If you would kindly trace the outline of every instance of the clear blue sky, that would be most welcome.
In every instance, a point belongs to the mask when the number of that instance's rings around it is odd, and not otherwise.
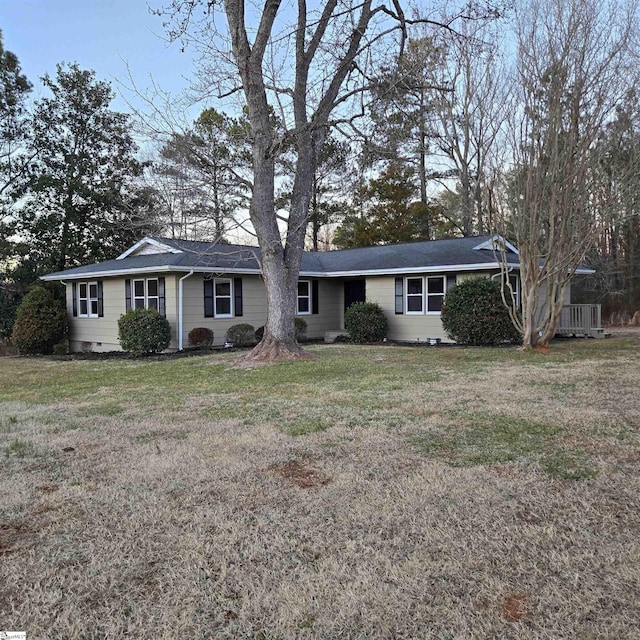
[[[41,93],[39,78],[46,73],[54,77],[56,64],[60,62],[77,62],[82,69],[95,69],[98,79],[111,81],[115,91],[120,91],[113,78],[127,83],[126,74],[127,62],[138,86],[143,89],[150,86],[150,74],[162,89],[177,93],[187,86],[192,72],[192,55],[189,51],[182,53],[178,44],[169,45],[163,40],[164,34],[161,18],[150,14],[146,0],[0,0],[0,28],[3,33],[4,47],[18,56],[24,72],[34,86],[34,97]],[[118,98],[112,106],[119,110],[127,110],[125,103]],[[152,5],[157,7],[162,4],[161,0],[153,0]]]

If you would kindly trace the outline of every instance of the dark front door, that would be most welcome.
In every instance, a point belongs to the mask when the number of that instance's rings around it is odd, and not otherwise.
[[[362,302],[366,301],[365,279],[359,279],[357,280],[348,280],[344,282],[344,306],[345,312],[349,306],[355,302]]]

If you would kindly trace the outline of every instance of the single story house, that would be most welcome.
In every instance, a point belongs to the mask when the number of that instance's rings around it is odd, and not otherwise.
[[[260,249],[255,247],[154,237],[145,237],[113,260],[69,269],[43,276],[42,280],[59,281],[66,285],[67,308],[70,319],[70,351],[110,351],[119,349],[117,321],[130,308],[154,308],[167,318],[172,328],[171,349],[188,347],[188,334],[195,327],[208,327],[214,331],[214,344],[223,344],[229,326],[246,322],[257,328],[265,324],[267,312],[266,293],[260,270]],[[498,235],[418,242],[323,252],[304,252],[300,271],[296,313],[307,321],[307,337],[318,338],[335,335],[344,329],[344,312],[353,302],[365,300],[380,303],[389,321],[389,340],[423,342],[435,338],[446,339],[439,316],[446,291],[463,279],[482,276],[489,277],[501,273],[495,252],[496,242],[504,242]],[[519,296],[518,250],[507,241],[505,245],[511,283]],[[567,288],[567,304],[571,293]]]

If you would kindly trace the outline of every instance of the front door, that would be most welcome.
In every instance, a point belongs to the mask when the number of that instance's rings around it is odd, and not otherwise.
[[[346,311],[350,305],[356,302],[362,302],[366,301],[365,279],[360,279],[356,280],[348,280],[344,282],[344,310]]]

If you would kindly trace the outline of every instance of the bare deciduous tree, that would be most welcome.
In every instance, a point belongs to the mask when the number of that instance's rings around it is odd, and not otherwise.
[[[253,151],[253,180],[250,216],[261,247],[261,268],[267,291],[268,316],[263,340],[248,357],[254,360],[270,360],[302,357],[306,355],[296,341],[293,320],[296,308],[296,294],[315,173],[321,149],[330,127],[340,121],[347,124],[354,114],[352,101],[368,86],[372,47],[403,48],[409,26],[420,20],[406,17],[400,0],[387,4],[374,0],[349,1],[327,0],[312,9],[302,0],[285,8],[280,0],[266,0],[261,8],[241,0],[225,0],[221,3],[204,0],[174,0],[168,10],[173,38],[185,38],[200,44],[206,65],[202,68],[203,87],[220,96],[241,92],[250,125]],[[283,242],[275,205],[275,165],[279,150],[285,142],[287,147],[295,150],[293,186]],[[276,111],[284,124],[286,141],[281,139],[270,125],[270,105]],[[442,28],[451,28],[451,20],[442,24]],[[472,10],[467,2],[464,14]]]
[[[519,250],[522,289],[521,316],[513,310],[513,320],[523,336],[523,348],[545,347],[554,336],[563,304],[565,287],[597,237],[596,218],[609,216],[610,203],[595,197],[598,156],[596,147],[603,128],[626,93],[630,79],[632,37],[636,32],[637,0],[603,2],[599,0],[532,0],[518,15],[517,31],[518,57],[516,82],[520,107],[512,123],[514,166],[508,177],[509,211],[508,222]]]

